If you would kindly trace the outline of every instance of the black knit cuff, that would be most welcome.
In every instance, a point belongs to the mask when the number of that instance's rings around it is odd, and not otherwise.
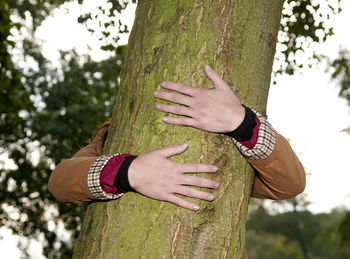
[[[138,156],[129,156],[127,157],[126,157],[119,169],[117,173],[113,185],[118,188],[117,189],[118,193],[125,193],[130,191],[135,192],[135,191],[130,185],[128,177],[128,170],[132,162]]]
[[[249,108],[243,105],[245,109],[245,116],[242,122],[234,131],[225,133],[224,134],[233,138],[237,141],[242,142],[250,140],[252,138],[254,131],[253,131],[256,125],[255,117],[256,117],[255,113]]]

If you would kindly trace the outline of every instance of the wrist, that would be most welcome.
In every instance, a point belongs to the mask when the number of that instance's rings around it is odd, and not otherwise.
[[[236,110],[238,110],[236,117],[236,122],[235,127],[231,130],[233,131],[237,129],[243,122],[245,118],[247,112],[246,111],[246,107],[244,105],[240,105],[240,108]]]
[[[228,132],[232,132],[240,126],[244,119],[245,115],[245,109],[243,105],[239,104],[239,107],[236,106],[232,108],[230,108],[225,118],[225,122],[224,126],[222,130],[219,131],[224,134],[225,134]]]
[[[242,105],[242,107],[244,111],[243,120],[242,118],[241,122],[233,131],[224,133],[224,134],[229,136],[233,138],[238,141],[246,141],[250,139],[253,135],[253,131],[256,124],[255,118],[256,116],[254,112],[246,106]]]

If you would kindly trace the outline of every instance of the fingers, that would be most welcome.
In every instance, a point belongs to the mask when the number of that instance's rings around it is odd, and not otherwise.
[[[169,157],[183,153],[188,147],[188,143],[183,143],[185,144],[175,145],[174,145],[160,149],[153,151],[157,153],[161,156],[165,157]]]
[[[196,88],[182,84],[173,82],[162,82],[162,87],[167,89],[176,91],[177,92],[191,96],[195,96],[201,89]],[[227,83],[223,80],[219,74],[208,65],[207,64],[204,68],[205,72],[207,76],[212,82],[216,88],[228,87],[230,88]],[[155,96],[159,99],[161,97]],[[177,103],[179,102],[173,101]]]
[[[194,189],[186,186],[180,186],[178,190],[175,192],[184,196],[189,197],[200,199],[202,200],[213,201],[214,197],[214,195],[212,194],[197,190]],[[178,206],[191,210],[197,210],[201,207],[193,203],[187,201],[172,194],[166,200]]]
[[[207,76],[212,82],[214,84],[215,88],[221,88],[228,87],[227,83],[221,78],[221,76],[208,65],[206,65],[204,70]]]
[[[195,210],[193,211],[199,210],[200,207],[199,206],[195,204],[184,200],[174,195],[170,195],[168,199],[165,201],[167,201],[176,205],[180,207],[185,208],[191,210]]]
[[[204,200],[211,201],[214,199],[214,195],[210,193],[208,193],[201,191],[185,186],[181,186],[176,192],[177,193],[183,195],[187,197],[190,197],[199,199]]]
[[[215,172],[219,169],[215,166],[213,165],[203,164],[193,163],[189,163],[187,164],[181,164],[181,169],[183,172],[190,173],[211,172]]]
[[[215,181],[208,179],[202,177],[185,175],[184,177],[183,175],[182,181],[181,181],[183,185],[194,186],[206,188],[215,189],[219,187],[219,183]]]
[[[166,116],[164,116],[163,119],[164,122],[170,124],[185,126],[195,126],[196,122],[194,119],[190,118],[178,118]]]
[[[174,106],[168,105],[158,104],[157,103],[156,108],[160,111],[166,112],[179,115],[187,116],[191,117],[192,113],[190,108],[182,106]]]
[[[191,96],[194,96],[198,91],[198,89],[193,87],[192,87],[182,84],[171,82],[163,82],[162,84],[163,88],[165,88],[171,90],[177,91],[177,92]]]
[[[173,93],[169,93],[161,91],[155,91],[154,94],[155,97],[161,99],[166,100],[171,102],[180,104],[184,105],[189,106],[191,100],[190,97],[181,94]]]

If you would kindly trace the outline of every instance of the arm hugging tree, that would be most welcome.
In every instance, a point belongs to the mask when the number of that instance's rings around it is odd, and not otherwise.
[[[200,88],[212,88],[202,69],[205,64],[211,64],[231,86],[241,102],[261,112],[265,110],[278,29],[283,1],[279,0],[263,1],[258,0],[250,1],[139,1],[133,28],[130,36],[126,64],[122,73],[121,82],[105,148],[106,153],[121,152],[139,154],[173,144],[189,142],[189,151],[176,158],[179,162],[213,163],[219,167],[219,171],[213,175],[213,179],[220,182],[220,188],[214,192],[216,198],[213,203],[201,202],[199,211],[193,212],[178,208],[171,204],[149,199],[138,194],[130,193],[115,201],[91,204],[88,209],[79,238],[76,244],[74,256],[80,258],[241,258],[243,253],[246,215],[253,182],[253,171],[246,161],[237,150],[229,137],[191,128],[164,124],[162,120],[162,114],[154,109],[156,103],[152,92],[159,90],[163,81],[171,81],[184,83]]]

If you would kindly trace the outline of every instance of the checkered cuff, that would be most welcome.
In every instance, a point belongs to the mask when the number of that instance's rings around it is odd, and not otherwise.
[[[116,194],[106,193],[102,188],[100,184],[100,174],[104,167],[106,165],[110,158],[115,157],[113,156],[118,155],[120,154],[116,154],[114,155],[103,155],[98,158],[91,167],[88,174],[88,187],[91,193],[98,199],[107,200],[112,199],[116,199],[122,196],[124,194]]]
[[[257,160],[265,158],[271,154],[273,150],[275,143],[276,139],[275,132],[273,128],[269,122],[268,123],[267,119],[257,112],[255,110],[254,112],[258,117],[260,121],[261,124],[259,130],[257,142],[254,147],[255,148],[250,149],[245,146],[239,142],[233,139],[234,142],[237,147],[242,154],[247,157],[254,160]]]

